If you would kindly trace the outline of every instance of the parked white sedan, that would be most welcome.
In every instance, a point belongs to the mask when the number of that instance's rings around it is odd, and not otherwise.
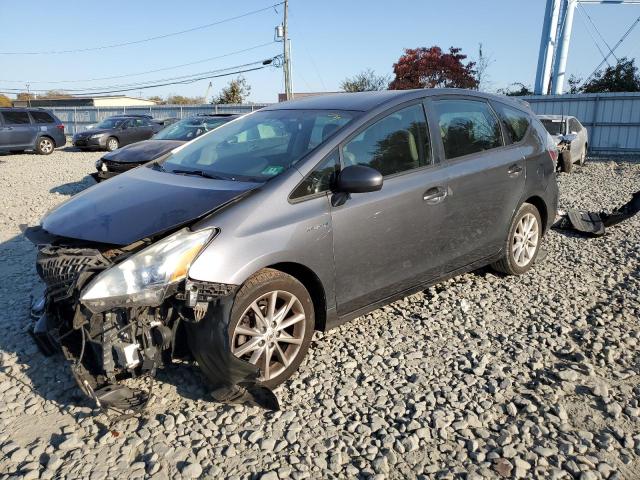
[[[577,163],[582,166],[585,163],[588,149],[588,134],[587,130],[576,117],[571,116],[553,115],[538,115],[539,119],[555,141],[559,151],[558,166],[561,171],[569,173],[573,168],[573,164]]]

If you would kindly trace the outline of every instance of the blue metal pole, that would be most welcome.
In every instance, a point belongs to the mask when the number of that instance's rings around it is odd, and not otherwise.
[[[566,0],[566,11],[564,16],[562,36],[560,43],[559,50],[556,56],[556,64],[554,70],[553,93],[559,95],[563,92],[570,42],[573,24],[574,15],[577,4],[577,0]]]
[[[554,0],[547,0],[545,11],[544,20],[540,44],[539,55],[534,92],[539,95],[543,94],[544,86],[543,78],[545,72],[546,60],[549,55],[550,43],[551,18]]]

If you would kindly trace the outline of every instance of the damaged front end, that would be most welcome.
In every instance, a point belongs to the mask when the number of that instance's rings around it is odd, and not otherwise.
[[[151,387],[140,389],[122,383],[129,378],[154,378],[157,369],[179,358],[202,357],[200,350],[217,350],[220,361],[207,376],[224,394],[217,396],[229,401],[251,401],[255,395],[246,392],[261,391],[256,382],[259,372],[255,367],[234,357],[229,348],[225,327],[228,323],[228,313],[236,286],[198,283],[188,280],[188,267],[202,250],[218,234],[214,228],[194,232],[185,228],[153,243],[146,239],[124,247],[97,244],[50,235],[40,227],[31,227],[24,231],[25,236],[38,246],[37,271],[46,285],[44,296],[33,303],[31,314],[33,321],[31,334],[44,354],[49,355],[61,351],[70,364],[73,375],[83,392],[93,399],[98,407],[125,410],[136,410],[145,406],[150,399]],[[206,343],[197,338],[205,323],[210,334]]]

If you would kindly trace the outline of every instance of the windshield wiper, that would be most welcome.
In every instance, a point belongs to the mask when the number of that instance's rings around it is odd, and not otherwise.
[[[177,170],[171,170],[170,173],[182,175],[188,175],[199,176],[204,178],[222,180],[228,180],[221,176],[214,175],[209,173],[202,170]]]
[[[157,163],[152,163],[150,166],[150,168],[157,171],[166,172],[166,170],[161,164]]]

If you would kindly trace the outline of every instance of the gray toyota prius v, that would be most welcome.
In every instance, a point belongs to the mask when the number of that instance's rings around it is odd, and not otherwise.
[[[83,191],[44,216],[40,225],[25,229],[25,234],[38,248],[37,269],[46,286],[44,297],[32,304],[33,336],[44,353],[63,352],[81,389],[101,406],[135,406],[147,402],[145,390],[124,385],[123,378],[153,376],[158,368],[180,358],[194,358],[211,383],[215,398],[255,401],[275,408],[271,391],[294,373],[307,353],[314,330],[326,330],[454,275],[489,265],[504,274],[520,275],[532,268],[556,211],[558,191],[554,173],[557,152],[548,134],[525,102],[467,90],[430,89],[329,95],[276,104],[239,118],[147,164]]]

